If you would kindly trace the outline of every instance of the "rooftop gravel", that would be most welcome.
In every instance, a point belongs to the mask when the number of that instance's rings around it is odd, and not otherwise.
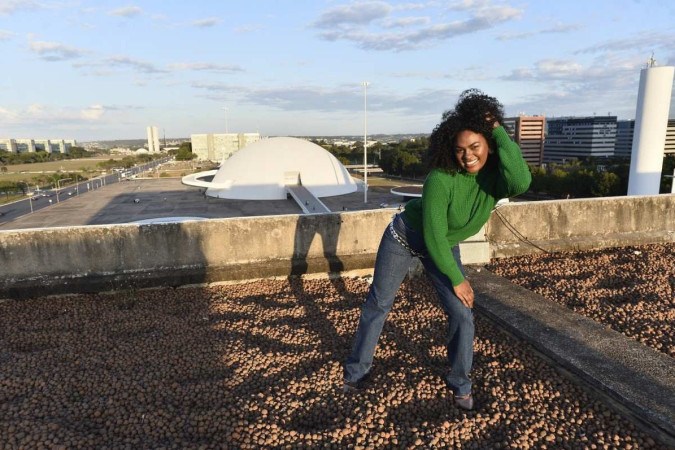
[[[423,277],[404,284],[383,332],[376,356],[372,385],[364,394],[346,395],[341,392],[342,363],[349,349],[368,282],[360,277],[331,280],[269,280],[203,288],[161,289],[0,302],[0,448],[398,448],[662,448],[650,437],[563,377],[521,343],[477,315],[473,378],[479,409],[469,413],[455,408],[441,376],[448,369],[444,354],[446,320],[427,281]]]

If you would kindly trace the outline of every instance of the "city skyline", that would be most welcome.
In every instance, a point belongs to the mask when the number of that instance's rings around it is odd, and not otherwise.
[[[364,92],[361,83],[368,80],[368,132],[374,134],[429,133],[445,110],[452,107],[460,91],[473,86],[501,99],[508,115],[584,116],[613,114],[620,119],[634,119],[640,71],[653,53],[658,65],[675,65],[674,30],[675,6],[661,1],[597,1],[590,4],[574,1],[559,3],[476,0],[441,2],[356,1],[206,2],[192,4],[140,1],[129,3],[113,2],[11,0],[0,3],[0,48],[10,67],[0,85],[0,138],[68,136],[81,141],[144,138],[147,124],[157,125],[161,136],[188,136],[195,133],[258,132],[263,135],[359,135],[363,129]],[[672,99],[669,117],[675,117]]]

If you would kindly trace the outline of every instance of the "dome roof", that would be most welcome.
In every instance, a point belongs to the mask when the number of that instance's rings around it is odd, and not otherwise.
[[[355,192],[358,187],[343,165],[331,154],[320,146],[303,139],[287,137],[278,137],[263,140],[250,144],[234,154],[222,164],[209,184],[206,194],[213,197],[233,199],[251,199],[266,200],[287,198],[285,184],[300,184],[306,188],[316,197],[324,197],[340,195]]]

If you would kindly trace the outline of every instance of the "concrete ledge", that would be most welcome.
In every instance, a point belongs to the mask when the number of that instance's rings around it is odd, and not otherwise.
[[[459,243],[460,251],[460,256],[463,264],[487,264],[490,260],[490,244],[486,241],[475,241],[466,241]]]
[[[372,273],[376,254],[369,253],[357,255],[348,255],[340,259],[336,258],[315,257],[298,260],[279,259],[265,261],[263,268],[259,262],[216,266],[195,265],[191,266],[175,266],[169,269],[125,271],[109,273],[94,273],[53,276],[37,276],[27,279],[22,279],[0,286],[0,298],[22,299],[60,294],[81,293],[95,293],[105,291],[122,291],[158,287],[178,287],[186,285],[205,285],[226,281],[234,282],[252,279],[310,275],[323,276],[341,273]]]
[[[38,229],[0,232],[0,296],[18,297],[117,288],[188,284],[207,282],[372,268],[381,236],[396,208],[324,214],[248,217],[163,224],[132,224]],[[491,258],[539,252],[538,247],[551,251],[588,249],[623,245],[675,241],[675,195],[511,203],[501,206],[493,214],[485,228],[459,245],[464,264],[484,264]]]
[[[562,239],[540,240],[532,240],[503,243],[490,243],[490,255],[495,258],[518,256],[544,252],[579,251],[647,244],[668,243],[675,243],[675,231],[662,231],[644,232],[640,231],[631,233],[607,233],[600,239],[596,236],[572,236]]]
[[[536,245],[550,251],[562,251],[650,243],[671,242],[675,241],[675,194],[662,194],[654,196],[634,196],[528,202],[511,202],[499,207],[491,216],[486,226],[486,233],[492,257],[508,257],[540,252]]]
[[[663,354],[521,287],[484,269],[467,268],[467,273],[477,294],[476,310],[515,336],[529,343],[535,350],[561,368],[561,372],[600,396],[623,415],[670,448],[675,448],[675,361]]]

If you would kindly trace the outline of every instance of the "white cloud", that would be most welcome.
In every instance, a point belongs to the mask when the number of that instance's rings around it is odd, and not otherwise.
[[[148,74],[166,73],[166,70],[157,67],[155,64],[145,61],[139,60],[125,56],[114,56],[106,59],[107,64],[114,67],[128,67],[135,71]]]
[[[393,8],[388,3],[381,1],[369,1],[367,2],[355,3],[347,5],[342,5],[334,7],[324,12],[313,24],[315,28],[329,28],[346,25],[366,25],[374,20],[383,18],[390,14]]]
[[[14,33],[11,32],[6,30],[0,30],[0,41],[4,41],[9,40],[14,36]]]
[[[38,2],[31,0],[2,0],[0,3],[0,15],[9,15],[21,10],[31,10],[41,8]]]
[[[500,79],[528,83],[528,89],[522,99],[512,105],[516,111],[561,115],[586,115],[611,113],[623,118],[634,118],[640,70],[644,65],[654,49],[657,56],[662,53],[663,63],[667,64],[675,56],[668,45],[675,40],[675,32],[650,31],[607,41],[578,50],[575,54],[580,59],[544,59],[537,61],[530,66],[517,68]],[[588,54],[593,55],[590,60]]]
[[[503,41],[520,39],[524,39],[543,34],[562,34],[570,32],[579,30],[581,26],[574,24],[558,24],[551,27],[527,32],[511,33],[503,33],[496,38]]]
[[[594,113],[605,113],[609,111],[627,119],[634,114],[639,75],[640,61],[634,58],[612,58],[598,58],[591,62],[583,64],[575,60],[547,59],[538,61],[531,67],[520,67],[501,79],[529,83],[529,87],[522,99],[512,105],[517,111],[561,115],[590,115]],[[605,111],[598,111],[599,105],[607,105],[599,107]]]
[[[468,81],[475,82],[479,80],[483,80],[492,79],[493,77],[490,73],[485,71],[485,67],[480,65],[472,65],[464,68],[454,70],[447,72],[436,72],[414,71],[391,73],[390,76],[397,78],[407,78],[427,80],[445,80]]]
[[[526,39],[534,36],[539,33],[536,31],[528,31],[530,32],[507,33],[500,34],[497,38],[498,40],[505,41],[511,40]]]
[[[208,18],[196,20],[191,23],[192,26],[205,28],[208,27],[212,27],[218,25],[221,21],[221,19],[217,17],[210,17],[212,18]]]
[[[239,26],[234,28],[233,32],[240,34],[256,32],[262,30],[264,27],[261,25],[242,25],[244,26]]]
[[[29,105],[26,111],[28,115],[36,117],[39,116],[43,115],[45,111],[45,107],[43,105],[39,104],[32,104],[30,105]]]
[[[109,107],[99,104],[91,105],[80,109],[76,108],[61,108],[43,105],[44,104],[32,104],[21,110],[17,110],[9,111],[0,107],[0,120],[10,125],[22,125],[26,126],[39,125],[40,127],[49,126],[59,126],[77,124],[88,124],[101,121],[108,110],[122,109],[121,108]],[[125,107],[127,110],[131,107]]]
[[[574,77],[578,77],[583,71],[582,65],[574,61],[571,61],[548,59],[547,59],[536,62],[536,68],[540,75],[545,78],[551,79],[555,78],[560,79],[568,79]]]
[[[478,9],[473,13],[477,22],[484,22],[487,24],[494,24],[503,22],[520,17],[522,14],[522,10],[507,6],[486,6]]]
[[[107,14],[117,16],[128,18],[134,17],[139,15],[143,12],[141,8],[137,6],[128,6],[112,10]]]
[[[609,81],[613,79],[620,78],[620,73],[636,70],[636,64],[625,62],[619,65],[591,65],[584,67],[581,63],[572,60],[554,59],[544,59],[535,62],[533,67],[523,67],[515,69],[508,75],[502,78],[506,80],[515,81],[534,81],[541,82],[560,81],[568,85],[579,84],[587,84],[599,79],[605,80]]]
[[[105,108],[101,105],[92,105],[87,108],[80,111],[80,114],[83,119],[90,121],[95,121],[101,119],[105,112]]]
[[[87,53],[85,50],[79,49],[55,42],[41,41],[32,41],[29,46],[30,50],[38,54],[41,59],[48,61],[60,61],[78,58]]]
[[[418,10],[425,9],[432,5],[433,5],[434,2],[427,2],[423,3],[408,3],[396,5],[394,7],[395,10],[405,11],[408,10]]]
[[[443,17],[437,6],[435,13],[425,17],[415,16],[392,17],[392,13],[401,13],[386,2],[377,2],[356,3],[334,7],[325,12],[313,23],[314,27],[320,29],[319,36],[325,40],[332,41],[342,40],[354,42],[359,48],[367,50],[386,50],[401,51],[422,48],[464,34],[475,33],[521,17],[522,10],[508,6],[494,4],[490,1],[475,1],[467,0],[450,6],[449,10],[456,11],[454,20],[438,21],[434,23],[430,17]],[[401,28],[398,32],[387,31],[395,28]],[[431,3],[423,6],[428,7],[435,6]]]
[[[218,83],[193,82],[191,86],[197,89],[201,89],[212,92],[230,92],[234,93],[243,92],[248,89],[240,86]]]
[[[2,107],[0,107],[0,120],[6,124],[13,123],[17,120],[18,116],[17,112],[13,110],[9,110]]]
[[[592,53],[638,51],[649,52],[659,49],[663,49],[667,51],[671,51],[673,42],[675,42],[675,32],[669,32],[651,31],[641,33],[623,38],[610,40],[605,42],[578,50],[576,54]],[[645,57],[645,61],[649,58],[648,53]]]
[[[382,26],[385,28],[404,28],[417,25],[428,25],[432,20],[428,17],[407,17],[409,18],[393,19],[388,19],[383,22]]]
[[[203,71],[214,72],[229,73],[242,72],[243,70],[240,66],[234,65],[221,64],[207,63],[175,63],[169,65],[168,68],[172,70],[184,70]]]
[[[238,102],[278,109],[283,111],[298,112],[315,111],[325,113],[352,112],[363,111],[363,87],[357,83],[338,86],[331,88],[312,86],[298,86],[258,88],[221,83],[198,83],[191,84],[194,88],[205,91],[201,97],[218,102],[235,100]],[[441,89],[436,90],[428,89],[405,95],[390,92],[382,94],[371,90],[368,97],[370,111],[384,111],[394,114],[398,113],[438,116],[457,99],[457,92]]]

